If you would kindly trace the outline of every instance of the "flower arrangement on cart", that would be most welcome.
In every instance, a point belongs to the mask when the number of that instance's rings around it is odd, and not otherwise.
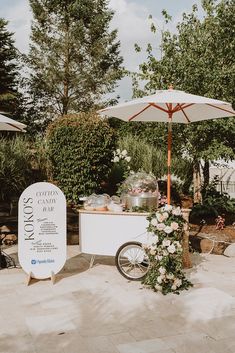
[[[185,221],[182,216],[180,207],[175,208],[170,205],[166,205],[155,212],[148,216],[149,225],[148,228],[149,235],[148,242],[142,245],[149,259],[150,265],[146,275],[143,280],[144,284],[150,287],[155,291],[160,291],[164,295],[171,292],[178,294],[181,290],[185,290],[192,286],[191,282],[187,280],[183,271],[182,257],[183,251],[181,243]]]

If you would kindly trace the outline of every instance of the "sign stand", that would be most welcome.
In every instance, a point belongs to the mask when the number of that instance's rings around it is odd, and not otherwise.
[[[26,280],[26,285],[29,286],[30,282],[32,278],[32,276],[31,278],[32,272],[31,272],[27,275]]]
[[[51,280],[51,283],[54,285],[56,281],[56,276],[52,270],[51,273],[51,278],[50,276]]]
[[[31,272],[27,275],[26,280],[26,285],[29,286],[32,279],[34,279],[32,276],[32,272]],[[51,281],[52,284],[54,285],[56,282],[56,276],[54,272],[52,270],[51,272],[51,276],[49,277]]]
[[[19,200],[19,216],[18,229],[19,261],[22,268],[27,273],[26,284],[28,287],[32,279],[45,279],[50,278],[53,285],[56,281],[56,275],[63,267],[66,261],[66,200],[64,195],[58,187],[50,183],[44,182],[40,182],[31,185],[23,191]]]

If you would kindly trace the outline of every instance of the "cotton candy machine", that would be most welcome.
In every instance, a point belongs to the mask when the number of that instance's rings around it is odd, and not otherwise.
[[[158,208],[158,184],[156,178],[152,174],[148,174],[144,172],[137,172],[139,173],[132,174],[125,180],[122,186],[122,201],[125,205],[125,209],[132,210],[138,208],[146,210],[152,210]]]

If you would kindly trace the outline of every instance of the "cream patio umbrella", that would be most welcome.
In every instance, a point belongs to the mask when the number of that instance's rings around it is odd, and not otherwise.
[[[168,168],[167,185],[167,201],[170,205],[171,197],[170,191],[171,185],[171,157],[172,135],[172,123],[183,123],[185,124],[218,118],[235,116],[235,112],[230,103],[201,96],[190,94],[183,91],[175,90],[171,87],[167,90],[159,90],[153,95],[147,96],[129,101],[115,106],[111,106],[98,111],[99,114],[111,117],[115,117],[127,122],[135,121],[148,122],[168,122],[168,160],[167,164]]]
[[[26,125],[24,124],[7,117],[1,114],[0,115],[0,130],[9,131],[19,131],[23,132],[26,127]]]

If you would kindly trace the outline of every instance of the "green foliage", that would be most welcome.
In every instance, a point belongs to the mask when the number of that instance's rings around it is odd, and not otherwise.
[[[122,59],[119,52],[120,44],[117,40],[117,30],[109,30],[110,21],[113,17],[113,13],[108,7],[106,0],[89,0],[85,1],[69,0],[29,0],[34,18],[31,36],[32,41],[28,61],[32,73],[29,81],[30,89],[30,94],[39,111],[43,111],[45,116],[54,117],[54,113],[64,115],[73,112],[88,111],[96,108],[105,94],[113,91],[117,81],[122,77]]]
[[[179,208],[173,208],[168,204],[155,213],[151,214],[148,218],[149,223],[148,232],[150,233],[148,243],[143,246],[150,260],[150,268],[143,282],[155,291],[159,291],[165,295],[171,292],[179,294],[181,290],[187,289],[192,285],[186,278],[183,272],[182,265],[182,258],[183,250],[181,245],[183,233],[183,227],[185,222],[182,216]]]
[[[141,122],[135,121],[127,123],[116,118],[111,118],[110,121],[111,126],[114,127],[120,137],[121,138],[130,135],[144,139],[148,143],[156,147],[156,148],[163,149],[167,150],[167,124],[163,123],[151,122]],[[177,132],[173,130],[173,134],[177,136]]]
[[[118,147],[122,150],[127,150],[128,154],[131,158],[130,165],[131,170],[135,172],[142,170],[148,173],[152,173],[158,178],[162,177],[167,172],[166,165],[167,167],[166,158],[166,154],[160,149],[154,148],[153,145],[147,143],[146,139],[137,136],[129,135],[124,136],[118,140]]]
[[[51,173],[50,175],[51,169],[51,163],[49,157],[48,151],[48,147],[46,139],[38,136],[37,135],[33,142],[31,141],[29,142],[31,147],[32,156],[31,157],[31,162],[32,168],[34,172],[34,176],[35,180],[40,181],[50,181],[52,178]]]
[[[24,137],[16,137],[12,139],[6,138],[0,138],[0,186],[1,184],[0,193],[0,200],[7,200],[12,197],[19,196],[24,189],[32,182],[33,178],[31,166],[31,151],[29,145]]]
[[[114,140],[114,131],[110,127],[106,120],[101,120],[100,117],[92,113],[81,113],[77,115],[70,115],[58,118],[49,127],[47,136],[48,152],[52,167],[51,171],[53,179],[64,192],[68,200],[77,203],[80,195],[88,195],[94,192],[100,192],[102,188],[102,182],[105,182],[111,167],[112,152],[114,149],[115,138]]]
[[[190,216],[191,220],[197,219],[216,217],[223,214],[234,214],[235,210],[235,199],[231,199],[228,194],[217,191],[216,186],[217,182],[216,179],[210,183],[207,188],[202,190],[202,197],[203,199],[202,204],[195,205],[192,209]]]
[[[7,30],[7,24],[9,23],[2,18],[0,18],[0,112],[13,112],[16,110],[18,103],[18,94],[17,90],[18,80],[18,66],[17,61],[19,57],[16,49],[14,45],[13,34]]]

